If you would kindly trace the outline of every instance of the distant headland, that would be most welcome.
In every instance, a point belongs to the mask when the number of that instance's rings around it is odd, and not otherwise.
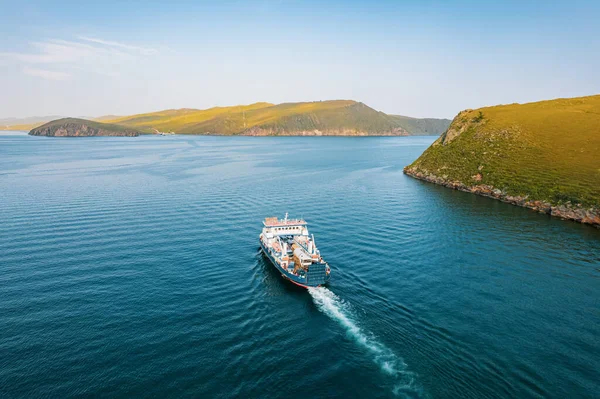
[[[44,124],[31,130],[28,134],[36,136],[65,137],[79,137],[102,136],[121,136],[132,137],[139,136],[140,132],[138,130],[118,125],[97,122],[83,119],[71,118],[62,118]]]
[[[128,116],[106,116],[95,118],[76,119],[78,122],[92,129],[86,130],[79,129],[77,136],[87,135],[86,132],[92,132],[96,135],[129,135],[120,133],[132,129],[140,133],[155,134],[162,132],[173,132],[179,134],[213,135],[274,136],[384,136],[441,135],[450,125],[450,119],[418,118],[387,114],[375,110],[360,102],[349,100],[323,101],[274,104],[263,102],[246,105],[210,108],[205,110],[193,109],[174,109]],[[45,120],[39,117],[31,120],[11,120],[14,124],[5,123],[1,130],[31,130],[32,135],[59,135],[51,132],[65,133],[66,128],[61,130],[56,127],[73,119],[67,119]]]

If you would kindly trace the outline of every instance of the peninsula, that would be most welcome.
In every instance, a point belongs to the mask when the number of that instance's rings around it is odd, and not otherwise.
[[[462,111],[455,117],[447,131],[438,138],[416,161],[404,168],[404,173],[422,180],[492,198],[559,217],[593,225],[600,228],[600,95],[585,97],[553,100],[523,104],[503,105]]]

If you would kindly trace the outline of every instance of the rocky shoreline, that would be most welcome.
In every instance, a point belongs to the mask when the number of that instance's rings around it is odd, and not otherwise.
[[[395,128],[387,131],[377,132],[371,132],[352,129],[329,129],[321,130],[317,129],[309,130],[300,130],[288,131],[283,129],[265,128],[259,126],[255,126],[242,132],[240,135],[245,136],[341,136],[350,137],[357,136],[361,137],[370,136],[407,136],[411,135],[403,128]]]
[[[451,181],[427,172],[423,172],[414,167],[405,167],[402,171],[406,174],[417,179],[433,183],[457,190],[471,193],[490,198],[496,199],[506,203],[531,209],[541,213],[547,214],[564,219],[572,220],[580,223],[589,224],[600,229],[600,209],[592,208],[586,208],[582,206],[568,203],[559,205],[553,205],[547,202],[538,200],[534,200],[521,196],[512,196],[499,189],[489,185],[480,185],[468,186],[459,181]]]

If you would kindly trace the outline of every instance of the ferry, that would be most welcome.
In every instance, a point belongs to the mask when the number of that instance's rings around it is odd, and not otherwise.
[[[330,267],[323,259],[315,243],[314,236],[309,234],[307,224],[303,219],[289,219],[286,212],[284,220],[276,217],[267,217],[263,222],[263,228],[259,238],[261,248],[264,254],[281,274],[286,279],[297,285],[305,288],[322,286],[328,283],[330,279]]]

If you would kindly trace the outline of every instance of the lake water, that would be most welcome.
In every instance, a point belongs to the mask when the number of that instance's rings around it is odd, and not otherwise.
[[[600,390],[600,230],[408,178],[401,171],[435,139],[431,137],[383,138],[302,138],[162,137],[57,139],[2,133],[0,145],[0,397],[70,397],[74,396],[250,398],[511,397],[598,397]],[[283,216],[284,212],[307,219],[323,255],[333,268],[330,287],[306,291],[283,280],[259,252],[258,237],[264,216]]]

